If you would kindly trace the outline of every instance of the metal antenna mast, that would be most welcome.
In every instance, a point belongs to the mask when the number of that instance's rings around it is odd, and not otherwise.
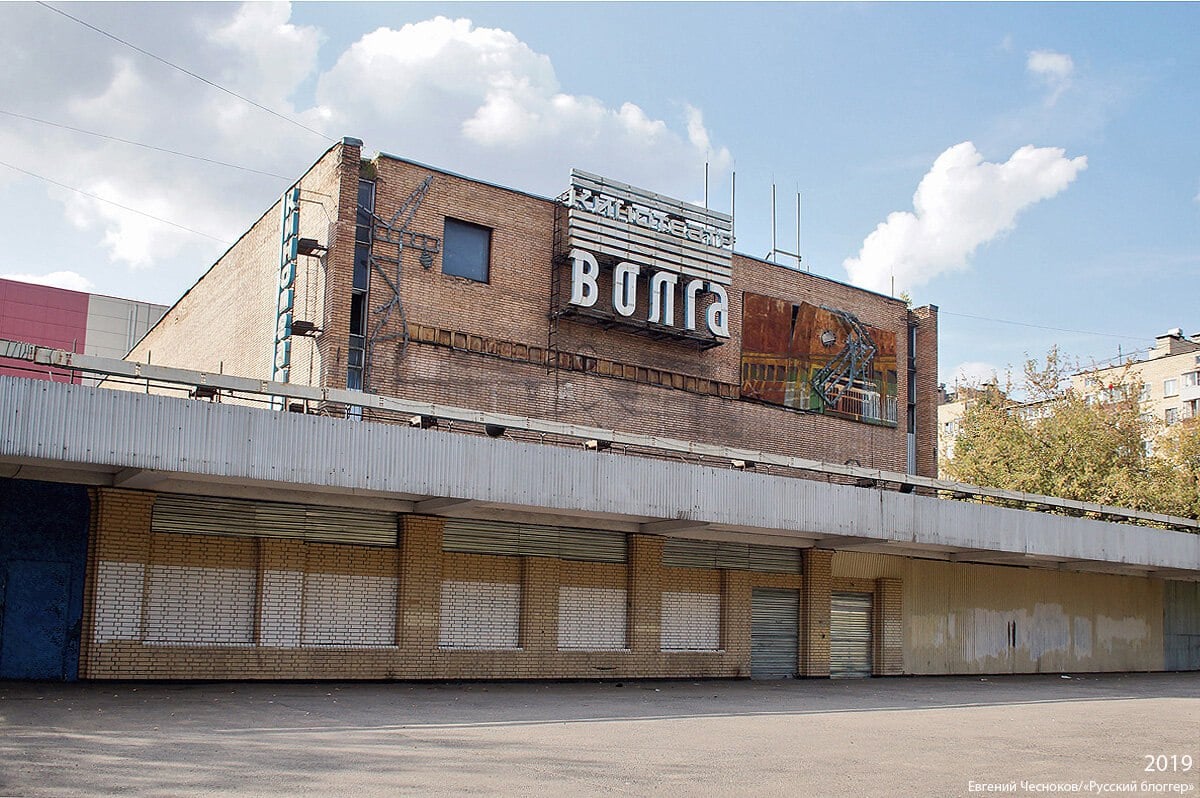
[[[405,246],[419,250],[419,261],[426,269],[432,265],[434,255],[440,251],[440,238],[410,231],[408,227],[433,181],[430,174],[410,194],[397,210],[389,223],[373,214],[372,242],[369,259],[372,270],[383,279],[391,294],[385,302],[372,310],[372,314],[376,319],[366,345],[363,386],[365,392],[369,390],[374,351],[377,345],[396,339],[401,339],[400,358],[405,354],[409,338],[408,326],[400,291],[402,256]],[[395,309],[399,315],[401,324],[400,333],[381,334]],[[394,248],[384,253],[380,251],[380,245]]]

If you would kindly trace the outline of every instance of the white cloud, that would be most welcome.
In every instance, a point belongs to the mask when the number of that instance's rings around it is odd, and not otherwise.
[[[14,9],[13,27],[0,33],[0,47],[13,55],[7,75],[0,77],[0,94],[7,87],[20,104],[11,109],[55,122],[192,154],[286,174],[298,172],[323,147],[320,140],[237,99],[41,9],[31,6]],[[89,275],[106,275],[102,288],[115,292],[125,269],[151,269],[177,257],[196,264],[196,272],[224,246],[149,217],[153,216],[230,241],[285,188],[287,183],[25,121],[0,128],[0,147],[11,161],[48,179],[107,200],[103,202],[58,188],[46,188],[48,196],[61,204],[65,222],[92,237],[109,262],[83,266]],[[276,4],[170,7],[166,4],[137,6],[135,19],[123,4],[97,4],[79,12],[83,17],[185,67],[287,113],[294,111],[286,99],[316,66],[317,31],[288,25],[289,6]],[[135,209],[146,215],[125,211],[109,202]]]
[[[331,68],[320,71],[321,29],[293,24],[288,3],[93,5],[79,9],[83,19],[336,139],[346,134],[363,139],[369,153],[377,149],[553,197],[565,187],[572,165],[684,197],[699,193],[706,158],[718,172],[733,162],[727,150],[714,145],[699,110],[686,106],[680,119],[662,120],[637,105],[571,93],[559,84],[552,62],[510,32],[443,17],[367,33],[330,58]],[[0,72],[0,96],[20,98],[14,112],[296,178],[331,143],[30,3],[5,9],[0,41],[9,68]],[[0,126],[0,148],[8,161],[50,179],[230,242],[284,191],[288,182],[204,164],[11,118]],[[195,263],[194,277],[224,246],[140,215],[2,170],[1,181],[26,180],[62,206],[64,220],[93,239],[110,261],[85,268],[110,291],[131,267],[146,281],[172,261]]]
[[[543,194],[555,194],[565,187],[571,166],[600,172],[680,196],[693,194],[702,183],[705,159],[721,172],[733,162],[727,149],[714,147],[699,110],[685,106],[686,136],[631,102],[610,105],[597,98],[567,93],[560,85],[551,62],[507,31],[474,26],[469,20],[440,17],[395,29],[381,28],[365,35],[347,49],[317,84],[318,111],[334,129],[351,129],[368,144],[404,155]]]
[[[45,274],[17,273],[0,274],[0,278],[14,281],[54,287],[83,292],[90,292],[94,287],[92,281],[77,272],[71,271],[58,271]]]
[[[947,374],[941,381],[951,388],[955,386],[978,387],[1000,379],[1001,371],[998,367],[991,363],[980,361],[968,361],[961,363]]]
[[[987,163],[971,142],[963,142],[944,151],[921,181],[913,197],[913,212],[894,211],[865,239],[857,257],[847,258],[843,264],[852,283],[875,291],[891,292],[893,277],[897,293],[924,284],[942,273],[966,269],[974,250],[1014,227],[1018,214],[1028,206],[1058,194],[1067,187],[1088,164],[1085,155],[1067,159],[1062,149],[1027,146],[1018,149],[1006,163]]]
[[[1045,83],[1049,91],[1045,101],[1047,106],[1053,106],[1059,98],[1071,85],[1074,73],[1074,61],[1069,55],[1046,50],[1029,52],[1026,64],[1027,71]]]

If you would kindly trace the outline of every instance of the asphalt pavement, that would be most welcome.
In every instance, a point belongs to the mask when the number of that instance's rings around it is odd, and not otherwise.
[[[1200,785],[1200,673],[903,678],[824,681],[645,681],[552,683],[0,683],[0,796],[324,796],[465,795],[932,796],[1083,794],[1197,795]]]

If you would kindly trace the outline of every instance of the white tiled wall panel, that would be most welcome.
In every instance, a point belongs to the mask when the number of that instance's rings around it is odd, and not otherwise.
[[[280,647],[296,647],[300,645],[301,618],[304,588],[304,572],[267,570],[263,574],[260,643],[265,646]]]
[[[559,591],[559,607],[558,632],[559,648],[565,650],[620,650],[626,648],[627,608],[626,590],[620,589],[562,586]]]
[[[386,646],[395,644],[397,581],[394,577],[380,577],[327,573],[310,573],[305,576],[302,644],[307,645],[365,645]]]
[[[141,638],[142,602],[144,587],[144,566],[139,563],[101,561],[98,565],[95,578],[95,591],[94,634],[96,642],[101,643],[111,640],[137,640]]]
[[[714,651],[719,649],[720,629],[720,598],[718,594],[673,592],[664,592],[662,596],[661,647],[663,651],[687,651],[691,650]]]
[[[248,569],[224,569],[154,565],[149,573],[145,636],[147,642],[186,643],[253,643],[256,581],[256,572]]]
[[[447,581],[442,584],[439,646],[446,648],[489,649],[514,649],[519,647],[520,589],[518,584]]]

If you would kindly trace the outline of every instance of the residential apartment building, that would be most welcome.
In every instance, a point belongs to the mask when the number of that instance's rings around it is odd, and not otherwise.
[[[1181,328],[1175,328],[1156,338],[1154,347],[1148,350],[1145,356],[1111,367],[1083,371],[1073,377],[1072,387],[1090,401],[1102,401],[1114,391],[1121,390],[1136,383],[1140,384],[1139,399],[1146,418],[1168,426],[1187,419],[1200,417],[1200,333],[1186,337]]]

